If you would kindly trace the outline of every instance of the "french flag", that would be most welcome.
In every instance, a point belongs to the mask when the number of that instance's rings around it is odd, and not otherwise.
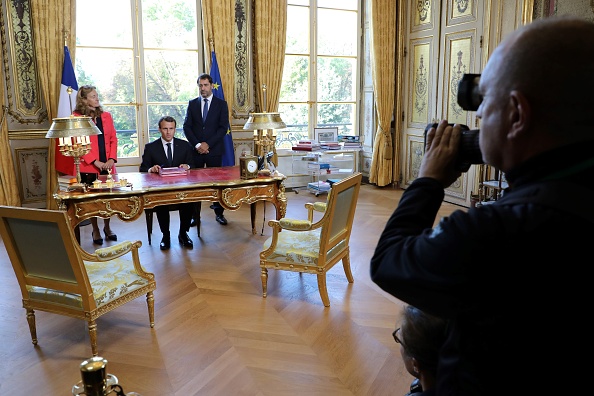
[[[68,47],[64,46],[64,61],[60,93],[58,106],[57,117],[69,117],[76,106],[76,98],[78,90],[78,86]],[[72,93],[68,94],[68,88],[72,88]]]

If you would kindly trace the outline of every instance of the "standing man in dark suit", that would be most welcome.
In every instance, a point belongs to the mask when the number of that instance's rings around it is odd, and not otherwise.
[[[185,120],[183,125],[184,133],[194,150],[194,164],[196,168],[211,167],[221,167],[224,150],[224,140],[229,124],[229,113],[226,101],[213,95],[213,78],[207,73],[200,75],[197,80],[200,96],[189,101]],[[214,210],[217,222],[222,225],[227,225],[227,221],[223,214],[224,210],[218,201],[209,206]],[[194,220],[191,225],[199,225],[201,204],[199,201],[195,206]]]
[[[176,129],[176,120],[170,116],[163,116],[158,122],[161,138],[145,145],[139,172],[159,173],[161,167],[176,167],[183,168],[187,170],[191,168],[193,164],[193,149],[187,141],[180,139],[174,137]],[[188,235],[193,209],[193,203],[187,203],[183,204],[179,204],[179,210],[180,226],[178,236],[179,243],[187,248],[193,248],[193,242]],[[169,229],[170,221],[170,209],[168,205],[162,205],[155,208],[160,229],[163,235],[160,245],[160,250],[168,250],[170,247],[170,233]]]

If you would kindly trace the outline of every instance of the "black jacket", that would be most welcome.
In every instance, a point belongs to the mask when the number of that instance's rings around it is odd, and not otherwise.
[[[591,339],[586,323],[589,319],[589,291],[592,283],[588,275],[594,241],[592,227],[590,197],[594,196],[594,145],[581,143],[561,148],[532,159],[505,175],[511,186],[496,203],[454,212],[432,227],[444,196],[443,188],[434,179],[418,178],[406,190],[380,237],[370,267],[372,280],[388,293],[427,312],[449,319],[447,340],[440,354],[437,395],[555,394],[555,390],[566,388],[575,368],[568,356],[578,356]],[[533,186],[539,186],[543,195],[556,204],[542,203],[532,197]],[[558,180],[583,189],[578,195],[572,188],[556,188]]]
[[[195,147],[198,143],[205,142],[209,144],[209,155],[223,156],[224,150],[224,139],[229,127],[229,114],[227,102],[213,95],[212,101],[209,105],[208,114],[205,122],[203,124],[201,105],[202,97],[198,97],[189,101],[183,126],[184,133],[195,152]]]
[[[152,142],[146,144],[144,150],[142,157],[142,161],[138,171],[143,172],[147,172],[153,165],[159,165],[163,167],[167,167],[167,157],[160,137]],[[174,138],[173,141],[173,151],[172,166],[177,167],[182,164],[186,164],[190,166],[190,168],[194,168],[193,155],[193,151],[194,151],[188,142],[182,139]]]

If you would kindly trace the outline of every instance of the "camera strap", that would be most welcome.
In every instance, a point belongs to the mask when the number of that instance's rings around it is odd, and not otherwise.
[[[505,205],[524,204],[531,203],[550,207],[562,212],[568,213],[584,219],[594,224],[594,213],[591,209],[592,204],[591,199],[593,190],[577,184],[561,180],[549,180],[513,190],[513,195],[504,194],[497,204]]]

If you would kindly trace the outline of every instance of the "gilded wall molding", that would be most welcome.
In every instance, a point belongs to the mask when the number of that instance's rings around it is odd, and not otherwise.
[[[252,34],[253,28],[252,21],[253,9],[251,0],[236,0],[235,7],[235,53],[234,76],[235,81],[233,106],[232,113],[234,120],[240,120],[243,126],[245,120],[249,117],[249,113],[253,112],[254,106],[253,78],[252,67]]]
[[[4,73],[6,81],[6,95],[9,109],[8,113],[16,124],[40,124],[49,119],[43,101],[34,48],[34,37],[31,16],[30,0],[10,0],[2,8],[6,10],[6,14],[0,14],[0,32],[2,36],[2,54]]]

